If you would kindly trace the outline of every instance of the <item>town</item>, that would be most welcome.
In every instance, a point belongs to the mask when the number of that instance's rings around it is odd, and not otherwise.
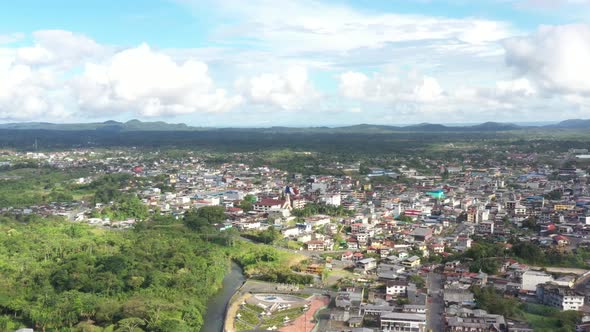
[[[310,169],[318,174],[291,171],[288,166],[261,163],[253,153],[231,153],[221,160],[212,154],[187,151],[172,154],[158,151],[79,149],[56,152],[2,152],[3,186],[20,180],[19,167],[64,172],[69,176],[60,177],[40,203],[22,205],[2,199],[2,213],[21,217],[29,215],[59,216],[71,223],[88,224],[98,228],[129,231],[151,221],[180,222],[207,238],[233,235],[234,240],[272,246],[295,258],[289,268],[295,275],[308,277],[305,282],[250,275],[232,297],[225,313],[225,331],[273,330],[288,331],[475,331],[590,331],[590,196],[589,157],[587,149],[571,148],[563,151],[514,153],[493,151],[502,158],[487,159],[479,152],[464,152],[438,160],[424,155],[349,161],[325,160],[313,152],[291,152],[291,158],[318,158]],[[86,199],[85,190],[102,190],[101,183],[116,183],[116,192],[104,190],[105,199]],[[207,210],[221,212],[222,217],[211,222],[189,217]],[[17,189],[30,200],[26,187]],[[120,201],[121,192],[134,198]]]

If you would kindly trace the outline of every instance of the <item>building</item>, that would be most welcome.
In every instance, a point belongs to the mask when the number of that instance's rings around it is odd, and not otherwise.
[[[325,245],[323,241],[315,240],[310,241],[306,242],[307,250],[312,251],[324,251],[325,249]]]
[[[413,268],[420,266],[421,262],[420,258],[417,256],[412,256],[402,261],[402,265],[406,267]]]
[[[376,269],[377,265],[377,263],[375,259],[373,258],[364,258],[366,259],[359,260],[357,263],[357,267],[358,267],[364,270],[365,272]]]
[[[456,288],[444,288],[443,299],[446,306],[450,305],[473,306],[475,302],[474,294],[468,289]]]
[[[545,284],[547,282],[553,281],[553,277],[545,272],[539,271],[530,270],[523,273],[521,279],[521,289],[528,291],[536,291],[537,285],[541,284]]]
[[[432,237],[432,229],[423,227],[419,227],[415,229],[409,235],[413,237],[413,238],[415,242],[422,242],[429,241]]]
[[[484,222],[482,222],[476,225],[476,232],[479,234],[494,234],[494,222],[488,221]]]
[[[548,282],[543,284],[538,285],[536,291],[537,298],[539,302],[549,306],[555,307],[561,310],[571,310],[578,311],[584,304],[584,296],[579,294],[574,290],[566,286],[562,286],[551,282]]]
[[[351,230],[352,234],[367,233],[369,228],[369,225],[367,224],[359,223],[355,223],[351,225]]]
[[[483,310],[474,310],[463,309],[455,316],[446,317],[446,331],[451,332],[463,332],[467,331],[472,332],[506,332],[508,329],[505,319],[502,315],[492,315]]]
[[[386,295],[397,297],[400,296],[405,296],[407,292],[407,288],[408,284],[407,281],[403,280],[390,280],[392,281],[387,281],[386,286]]]
[[[254,203],[253,208],[254,211],[263,212],[267,212],[272,209],[281,209],[285,205],[285,201],[282,200],[266,199],[261,200],[261,201]]]
[[[392,313],[383,314],[380,318],[380,326],[382,331],[414,332],[426,332],[426,315],[419,313],[404,313],[394,312]]]

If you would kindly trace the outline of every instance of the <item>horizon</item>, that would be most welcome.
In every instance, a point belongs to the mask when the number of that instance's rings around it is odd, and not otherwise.
[[[136,118],[145,121],[165,121],[210,127],[327,126],[346,126],[361,123],[397,124],[436,123],[528,122],[532,119],[542,122],[588,117],[590,108],[590,0],[484,0],[475,2],[448,0],[381,0],[361,3],[349,0],[257,0],[246,2],[234,0],[126,0],[113,4],[95,0],[81,2],[24,0],[5,4],[0,15],[0,122],[99,122],[111,119],[124,122]]]
[[[68,125],[83,124],[103,124],[109,122],[113,122],[119,124],[124,124],[135,121],[142,123],[163,123],[169,125],[185,125],[190,128],[230,129],[233,128],[256,129],[275,128],[275,127],[296,129],[331,128],[329,129],[359,126],[377,126],[398,127],[400,128],[423,125],[440,125],[448,127],[457,127],[457,128],[481,125],[490,123],[504,125],[514,125],[522,127],[529,127],[544,126],[558,124],[565,121],[575,121],[573,120],[589,121],[590,119],[570,119],[549,121],[509,122],[488,121],[482,122],[458,123],[435,123],[431,122],[411,123],[386,124],[366,123],[357,123],[341,125],[329,125],[331,124],[312,126],[291,126],[287,125],[251,126],[241,126],[237,125],[231,126],[203,126],[195,125],[179,122],[169,122],[161,120],[148,120],[132,119],[121,121],[110,119],[102,121],[74,122],[57,122],[35,121],[13,122],[0,122],[0,126],[5,125],[34,124]]]

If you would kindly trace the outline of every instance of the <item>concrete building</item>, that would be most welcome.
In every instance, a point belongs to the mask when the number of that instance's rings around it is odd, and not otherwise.
[[[396,297],[399,296],[404,296],[406,295],[408,283],[404,280],[390,280],[392,281],[387,281],[386,286],[386,294],[392,296]]]
[[[536,291],[537,285],[541,284],[545,284],[547,282],[553,281],[553,277],[545,272],[539,271],[530,270],[523,273],[521,279],[521,289],[528,291]]]
[[[549,306],[555,307],[565,311],[566,310],[579,310],[584,304],[584,296],[578,293],[574,290],[568,287],[555,284],[556,283],[548,282],[537,286],[536,291],[537,298],[539,302]]]
[[[410,332],[426,332],[426,315],[418,313],[403,313],[395,312],[391,313],[385,314],[380,317],[380,326],[382,331]]]

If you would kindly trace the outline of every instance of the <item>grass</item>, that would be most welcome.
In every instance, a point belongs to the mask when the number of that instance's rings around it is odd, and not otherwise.
[[[535,332],[562,332],[569,331],[571,327],[575,326],[572,320],[576,320],[575,316],[579,315],[578,313],[568,312],[563,312],[555,308],[554,308],[538,304],[525,303],[522,307],[522,316],[532,327]]]
[[[236,320],[235,325],[236,332],[237,331],[248,331],[253,329],[254,327],[240,320]]]
[[[245,306],[244,307],[250,310],[259,314],[263,312],[265,310],[258,306],[249,304],[245,304]]]
[[[258,314],[246,308],[242,308],[237,312],[240,316],[240,318],[239,319],[247,323],[253,325],[257,325],[259,322]]]
[[[275,326],[282,326],[284,322],[284,318],[287,317],[289,318],[289,321],[291,321],[303,314],[304,312],[303,308],[293,308],[295,309],[290,309],[274,313],[274,314],[264,319],[263,325],[261,323],[261,328],[265,328]]]
[[[559,328],[560,328],[560,324],[558,319],[551,317],[544,316],[533,314],[528,313],[524,313],[524,317],[529,324],[533,327],[534,331],[554,331]]]

